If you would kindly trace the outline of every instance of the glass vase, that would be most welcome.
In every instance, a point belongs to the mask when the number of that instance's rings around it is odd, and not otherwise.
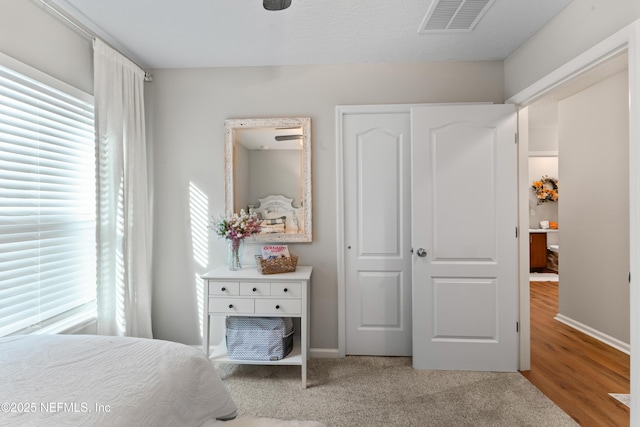
[[[232,271],[238,270],[242,268],[241,263],[242,254],[243,250],[243,239],[237,240],[228,240],[228,269]]]

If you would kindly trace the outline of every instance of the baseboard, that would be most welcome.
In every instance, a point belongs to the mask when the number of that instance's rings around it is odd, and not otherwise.
[[[312,358],[340,358],[339,352],[338,349],[331,349],[315,348],[311,348],[309,351],[309,357]]]
[[[630,355],[630,344],[628,344],[588,326],[559,313],[554,318],[562,323],[563,323],[612,347],[626,354]]]

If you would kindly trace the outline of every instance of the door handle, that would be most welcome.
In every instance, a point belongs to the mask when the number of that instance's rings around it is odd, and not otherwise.
[[[421,248],[420,247],[417,251],[417,255],[420,257],[426,257],[427,255],[427,251],[425,249]]]

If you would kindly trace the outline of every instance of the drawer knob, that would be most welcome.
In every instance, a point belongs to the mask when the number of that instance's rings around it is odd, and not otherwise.
[[[278,305],[275,306],[276,309],[280,309],[280,306]]]
[[[228,308],[231,309],[233,308],[233,304],[229,304]]]
[[[222,287],[221,290],[222,292],[226,291],[226,287]]]
[[[288,290],[287,288],[283,288],[285,289],[283,290],[285,293],[289,291]]]
[[[252,290],[254,292],[258,291],[256,290],[258,289],[254,287]]]

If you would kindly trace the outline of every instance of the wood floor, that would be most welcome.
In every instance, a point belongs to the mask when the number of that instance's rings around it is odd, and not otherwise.
[[[629,393],[630,363],[629,356],[554,319],[558,312],[558,282],[531,282],[531,370],[521,373],[533,384],[582,426],[587,427],[598,427],[609,426],[622,427],[629,426],[629,408],[609,396],[608,393]]]

